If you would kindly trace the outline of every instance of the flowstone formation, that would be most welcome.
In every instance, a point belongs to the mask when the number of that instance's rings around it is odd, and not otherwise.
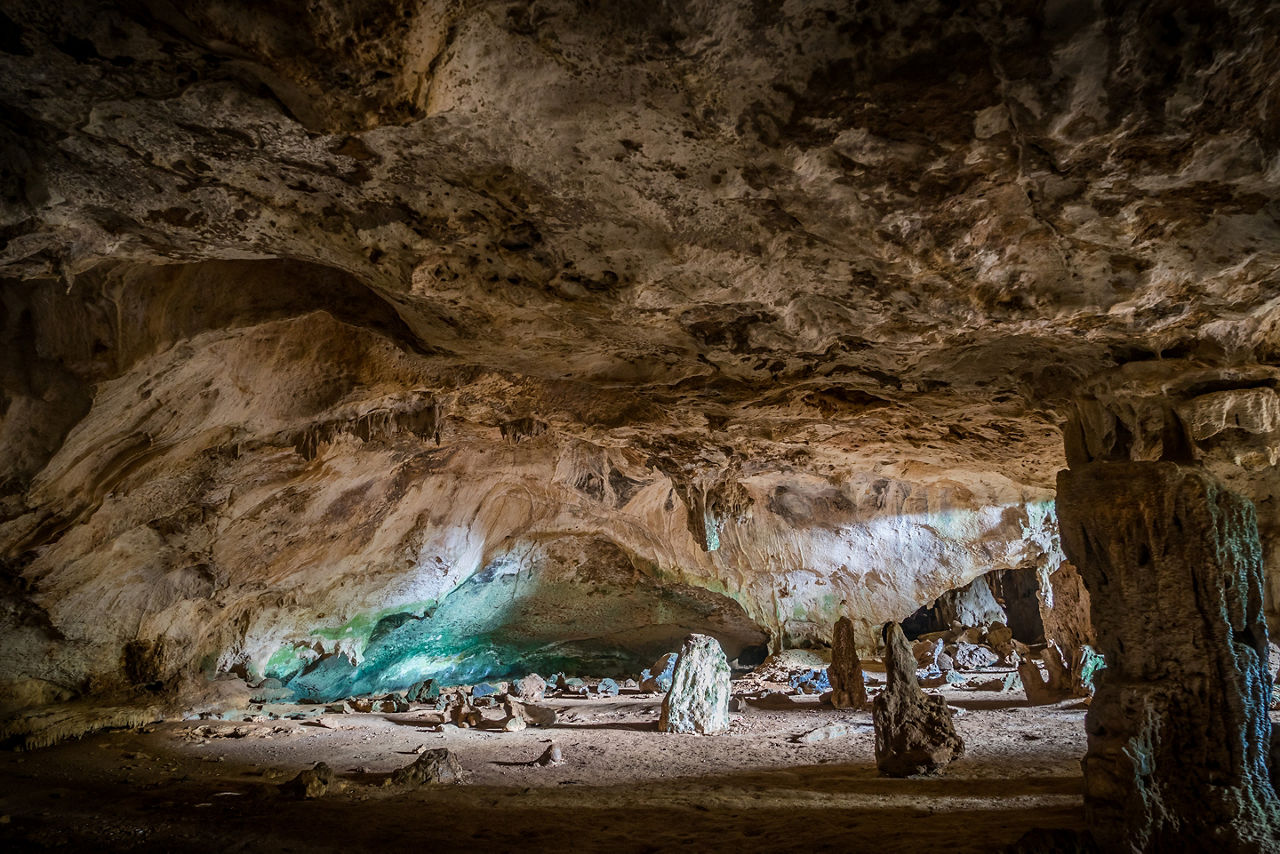
[[[916,675],[916,660],[899,624],[887,623],[883,630],[885,650],[886,688],[874,699],[872,707],[875,732],[875,756],[878,769],[884,776],[901,777],[935,773],[964,754],[964,743],[954,729],[951,712],[944,697],[926,695],[920,688]]]
[[[686,640],[680,651],[669,690],[663,700],[659,728],[662,732],[712,734],[728,731],[729,726],[730,670],[724,653],[714,638],[703,635],[693,634]]]
[[[851,619],[842,616],[833,627],[831,661],[827,672],[831,687],[831,704],[837,708],[863,709],[868,703],[861,662],[857,653],[855,633]]]
[[[1280,809],[1268,770],[1271,736],[1267,630],[1262,611],[1264,576],[1254,506],[1246,499],[1222,487],[1205,471],[1171,462],[1102,462],[1079,465],[1060,473],[1058,502],[1064,548],[1089,588],[1099,647],[1107,662],[1087,717],[1088,751],[1084,761],[1086,810],[1103,850],[1272,852],[1280,848]]]

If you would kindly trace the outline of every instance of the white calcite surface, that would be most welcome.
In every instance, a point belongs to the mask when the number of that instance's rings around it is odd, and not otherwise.
[[[836,618],[849,616],[861,649],[877,643],[878,627],[995,568],[1052,572],[1060,562],[1051,486],[1069,453],[1160,458],[1168,440],[1256,499],[1269,555],[1280,532],[1266,520],[1276,460],[1280,161],[1274,9],[1244,0],[1176,10],[1053,3],[940,11],[933,2],[468,3],[421,0],[127,4],[12,0],[0,12],[0,236],[0,693],[22,704],[234,672],[252,680],[315,665],[366,669],[387,685],[419,669],[516,668],[523,655],[594,656],[593,665],[653,660],[692,629],[714,636],[732,655],[828,641]],[[1162,427],[1175,414],[1186,444]]]

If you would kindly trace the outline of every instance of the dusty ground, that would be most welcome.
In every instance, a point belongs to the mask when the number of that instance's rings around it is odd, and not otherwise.
[[[1084,749],[1083,710],[1074,704],[1029,708],[1020,694],[947,689],[968,754],[936,779],[887,780],[876,776],[870,715],[819,707],[815,698],[797,698],[793,709],[746,708],[724,737],[669,735],[656,732],[660,696],[547,701],[563,713],[555,727],[511,733],[431,728],[437,713],[343,715],[262,723],[175,721],[136,731],[106,733],[41,751],[0,754],[0,842],[9,850],[279,851],[359,851],[401,844],[451,850],[700,851],[856,850],[867,844],[879,851],[992,851],[1033,827],[1078,827],[1082,824],[1080,759]],[[391,770],[413,761],[418,745],[455,750],[469,776],[466,784],[400,792],[380,786]],[[311,802],[279,796],[275,786],[322,759],[344,780],[341,790]],[[832,721],[849,721],[851,736],[808,746],[791,739]],[[565,764],[546,768],[521,764],[537,758],[552,738],[564,748]]]

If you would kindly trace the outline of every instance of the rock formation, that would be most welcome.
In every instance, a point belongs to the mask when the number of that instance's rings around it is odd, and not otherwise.
[[[10,1],[2,19],[3,181],[0,558],[4,563],[0,694],[40,701],[237,672],[338,695],[402,690],[423,678],[475,682],[523,650],[549,673],[565,628],[553,603],[573,600],[574,659],[642,666],[694,628],[738,649],[827,642],[833,621],[847,612],[864,646],[878,627],[990,571],[1056,563],[1051,474],[1062,465],[1059,415],[1086,377],[1123,363],[1185,373],[1273,358],[1278,339],[1268,283],[1275,270],[1273,88],[1278,63],[1255,3],[1231,3],[1180,15],[1158,6],[972,6],[939,19],[928,2],[761,6],[688,0],[626,11],[420,2],[155,4]],[[1254,437],[1246,458],[1267,470],[1268,388],[1188,386],[1182,414],[1205,449],[1238,432]],[[673,597],[686,606],[663,638],[644,633]],[[612,596],[582,596],[603,572]],[[435,651],[414,661],[421,638],[440,636]]]
[[[641,671],[639,685],[640,691],[653,692],[665,692],[670,690],[677,662],[680,653],[672,652],[665,654],[655,662],[652,666]]]
[[[337,778],[330,766],[323,762],[317,762],[313,768],[305,769],[290,781],[280,786],[280,793],[293,798],[309,800],[323,797],[335,782]]]
[[[670,689],[663,700],[659,728],[663,732],[714,734],[727,731],[729,727],[728,706],[730,694],[730,670],[723,651],[713,637],[695,634],[689,637],[681,648],[672,679]]]
[[[1070,693],[1075,696],[1091,696],[1093,692],[1093,674],[1103,664],[1096,650],[1096,635],[1092,622],[1088,592],[1079,573],[1072,564],[1065,562],[1048,576],[1048,583],[1042,593],[1041,614],[1047,640],[1058,647],[1058,656],[1069,671],[1068,682]]]
[[[516,698],[522,702],[535,703],[543,700],[547,689],[546,681],[539,675],[535,673],[531,673],[512,682],[512,692]]]
[[[883,631],[885,648],[886,688],[873,701],[876,764],[882,775],[898,777],[935,773],[964,754],[964,744],[954,730],[951,712],[944,698],[924,694],[915,678],[916,662],[899,625],[887,622]]]
[[[842,617],[835,624],[832,634],[832,660],[827,672],[831,687],[831,703],[837,708],[861,709],[867,705],[867,697],[861,663],[857,652],[855,634],[852,622],[846,617]]]
[[[1017,669],[1029,702],[1034,705],[1040,705],[1054,703],[1070,697],[1082,695],[1082,688],[1065,661],[1062,651],[1055,642],[1049,641],[1037,656],[1044,664],[1043,674],[1036,660],[1024,646]]]
[[[389,780],[390,784],[399,786],[416,787],[427,785],[456,783],[462,779],[463,769],[455,754],[445,748],[438,748],[425,751],[412,763],[393,772]]]
[[[1267,632],[1262,610],[1264,580],[1261,547],[1252,503],[1223,487],[1202,470],[1169,462],[1097,462],[1076,465],[1060,474],[1058,501],[1064,548],[1089,588],[1098,644],[1107,661],[1087,718],[1089,745],[1084,763],[1087,811],[1095,834],[1105,850],[1161,851],[1184,850],[1263,852],[1280,848],[1280,808],[1268,771],[1272,728],[1266,712],[1270,699]]]

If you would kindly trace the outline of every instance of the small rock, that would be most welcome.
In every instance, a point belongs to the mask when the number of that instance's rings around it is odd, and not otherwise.
[[[417,786],[460,782],[463,770],[455,755],[445,747],[426,751],[411,764],[395,771],[390,778],[390,784],[402,786]]]
[[[579,678],[565,678],[561,680],[561,691],[567,694],[579,696],[588,696],[590,690],[588,684],[583,680]]]
[[[973,690],[1000,692],[1004,692],[1022,689],[1023,685],[1022,680],[1015,671],[1001,676],[994,677],[972,685]]]
[[[837,721],[825,725],[798,736],[792,740],[798,743],[816,743],[848,737],[853,732],[847,723]]]
[[[432,703],[440,697],[440,687],[436,679],[426,679],[415,683],[408,689],[407,698],[410,702],[419,703]]]
[[[619,693],[619,686],[617,682],[610,678],[603,678],[596,687],[596,692],[598,696],[607,697],[616,697]]]
[[[282,793],[300,799],[313,799],[323,797],[335,778],[332,770],[325,762],[318,762],[313,768],[302,771],[294,778],[280,787]]]
[[[993,621],[988,628],[985,642],[1002,660],[1006,660],[1014,653],[1013,638],[1013,631],[1000,621]]]
[[[956,650],[952,655],[956,669],[963,670],[972,670],[993,667],[998,661],[998,656],[989,648],[977,644],[961,642],[956,644]]]
[[[389,694],[380,700],[375,702],[374,706],[379,711],[385,713],[401,713],[409,711],[410,706],[406,699],[396,694]]]
[[[666,692],[670,690],[671,684],[678,658],[678,653],[671,652],[664,655],[648,669],[641,671],[639,685],[640,691],[651,692]]]
[[[792,689],[804,694],[820,694],[831,689],[827,669],[812,669],[806,672],[792,676],[789,681]]]
[[[542,767],[553,766],[563,764],[564,760],[562,749],[557,742],[550,743],[541,756],[530,764]]]
[[[547,687],[546,681],[536,673],[531,673],[513,682],[512,691],[521,702],[538,702],[544,698]]]
[[[476,685],[471,688],[470,695],[474,699],[492,696],[496,695],[500,693],[498,688],[490,683],[484,682]]]

